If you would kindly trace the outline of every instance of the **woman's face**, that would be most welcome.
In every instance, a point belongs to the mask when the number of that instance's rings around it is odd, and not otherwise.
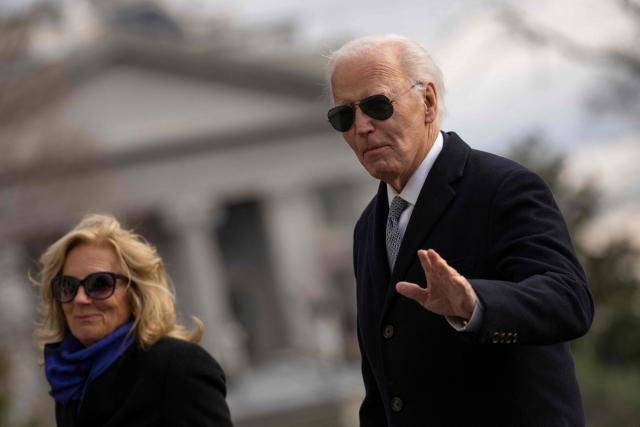
[[[83,345],[88,346],[113,332],[117,328],[128,321],[131,315],[131,309],[127,292],[126,283],[118,279],[113,295],[104,300],[94,300],[87,296],[83,286],[79,287],[73,300],[67,303],[62,303],[66,323],[72,333]],[[109,245],[80,244],[71,250],[67,255],[63,268],[62,275],[71,276],[81,280],[94,272],[104,272],[123,273],[115,252]]]

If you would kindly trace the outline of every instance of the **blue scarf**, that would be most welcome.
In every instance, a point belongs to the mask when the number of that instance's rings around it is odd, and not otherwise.
[[[50,394],[58,403],[65,404],[72,400],[81,401],[89,384],[115,362],[134,341],[134,335],[125,336],[131,328],[133,321],[129,321],[119,327],[109,335],[87,347],[69,333],[65,337],[61,342],[45,345],[45,371],[46,377],[51,387]]]

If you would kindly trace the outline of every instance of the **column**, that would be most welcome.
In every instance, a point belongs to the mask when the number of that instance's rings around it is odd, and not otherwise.
[[[269,193],[265,206],[265,219],[278,294],[287,328],[288,343],[295,349],[309,355],[316,355],[320,349],[314,321],[314,313],[312,302],[322,291],[323,282],[318,261],[316,234],[317,216],[316,202],[308,190],[282,188]]]
[[[220,211],[212,207],[210,203],[199,198],[175,200],[164,209],[164,225],[173,241],[171,251],[177,300],[184,319],[194,315],[201,319],[205,325],[202,346],[210,352],[221,364],[230,377],[247,365],[247,357],[242,329],[238,323],[234,321],[220,256],[213,234],[213,228]]]
[[[3,339],[0,345],[3,353],[2,362],[10,365],[6,377],[10,409],[8,421],[9,425],[17,425],[28,421],[31,415],[39,413],[48,408],[49,402],[43,401],[42,396],[48,397],[46,393],[47,387],[43,369],[39,369],[38,361],[43,355],[37,353],[33,343],[32,337],[37,301],[33,285],[28,281],[26,261],[28,257],[24,248],[9,241],[5,241],[0,246],[0,335]],[[36,274],[35,267],[31,273]]]

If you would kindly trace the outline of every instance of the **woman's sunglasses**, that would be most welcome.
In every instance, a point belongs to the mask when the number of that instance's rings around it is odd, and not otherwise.
[[[103,300],[108,298],[113,295],[118,279],[121,279],[129,284],[131,279],[121,274],[109,272],[97,272],[89,275],[82,280],[69,276],[64,276],[59,274],[52,279],[52,289],[54,297],[57,301],[64,303],[71,302],[75,297],[80,286],[83,286],[87,296],[95,300]]]
[[[392,100],[382,94],[376,94],[363,99],[361,101],[350,104],[342,105],[331,108],[328,112],[328,119],[333,128],[340,132],[347,132],[352,126],[355,119],[355,107],[359,106],[362,112],[373,119],[380,120],[387,120],[393,115],[394,111],[393,103],[399,98],[415,87],[423,83],[417,82],[408,89],[397,96]]]

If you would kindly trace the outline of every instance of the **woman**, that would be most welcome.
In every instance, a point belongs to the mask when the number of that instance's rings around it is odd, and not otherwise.
[[[57,426],[64,426],[197,426],[226,427],[232,425],[225,398],[226,392],[224,374],[217,362],[197,344],[202,337],[203,323],[194,317],[196,328],[191,332],[176,322],[173,293],[162,262],[155,249],[138,235],[122,228],[114,217],[101,215],[88,215],[72,230],[48,248],[40,259],[41,268],[38,279],[41,295],[41,318],[34,335],[44,347],[45,373],[55,400]]]

